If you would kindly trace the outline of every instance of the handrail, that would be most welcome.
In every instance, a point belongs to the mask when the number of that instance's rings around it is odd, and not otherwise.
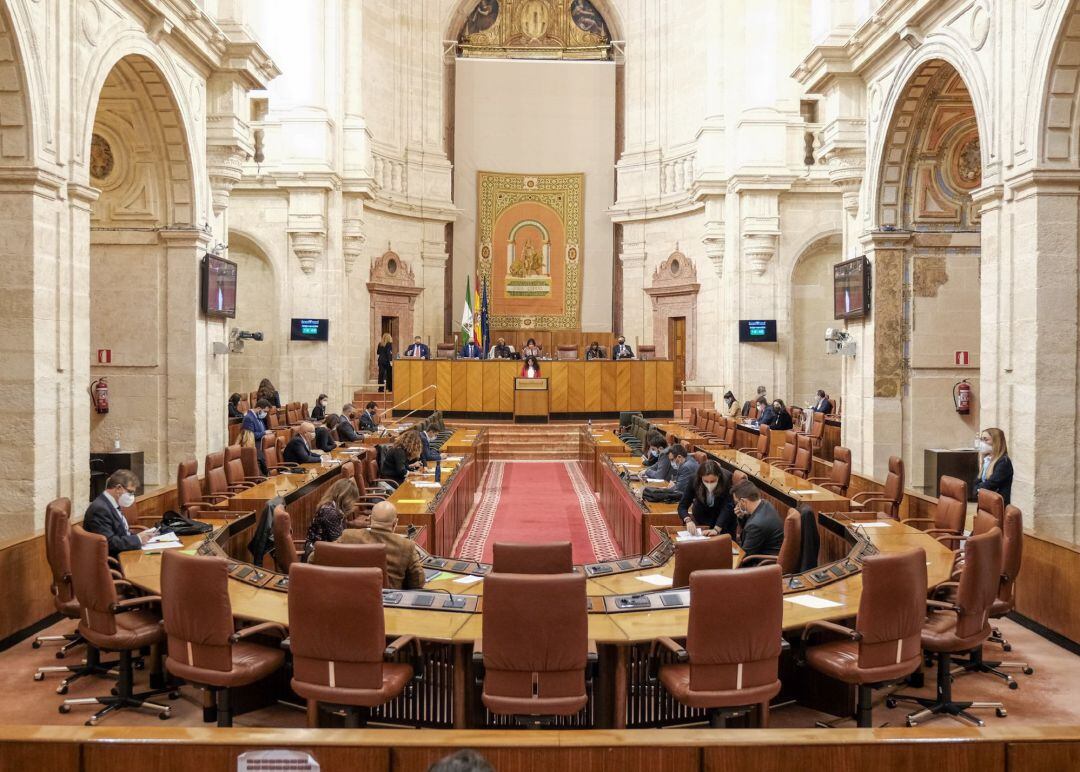
[[[437,384],[430,384],[430,385],[404,399],[400,402],[382,411],[384,416],[388,413],[392,413],[395,408],[400,406],[429,390],[437,390]],[[403,416],[394,421],[392,425],[396,425],[414,413],[423,408],[417,408],[410,411]]]

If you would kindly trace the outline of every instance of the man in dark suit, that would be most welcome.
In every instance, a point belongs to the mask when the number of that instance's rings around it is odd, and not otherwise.
[[[671,465],[674,482],[673,488],[682,496],[689,487],[693,486],[695,478],[699,465],[697,461],[682,444],[676,444],[671,447],[670,452]]]
[[[768,403],[764,396],[759,396],[757,400],[758,416],[757,414],[756,424],[770,426],[776,416],[776,413],[772,405]]]
[[[305,422],[299,425],[298,430],[286,445],[283,454],[283,461],[293,463],[317,463],[321,461],[321,456],[312,449],[315,436],[314,425],[309,422]]]
[[[135,499],[135,492],[138,487],[138,478],[128,470],[117,470],[110,475],[106,482],[106,490],[92,501],[85,512],[82,526],[88,532],[104,536],[108,543],[108,552],[114,558],[119,552],[138,549],[158,532],[154,529],[143,530],[136,534],[131,531],[121,508],[133,506]]]
[[[829,414],[833,411],[833,405],[831,401],[823,390],[818,390],[817,395],[817,401],[813,408],[813,412],[817,412]]]
[[[420,457],[420,461],[425,463],[431,461],[439,461],[443,460],[443,456],[440,451],[433,446],[432,441],[434,438],[434,428],[429,430],[419,432],[422,445],[422,449]]]
[[[459,355],[459,358],[466,359],[483,359],[483,353],[479,346],[474,341],[470,340],[462,349]]]
[[[430,351],[428,346],[423,344],[420,336],[416,336],[413,343],[406,349],[405,357],[410,358],[430,359]]]
[[[339,440],[343,442],[358,442],[362,440],[362,436],[355,430],[351,419],[355,412],[355,407],[350,403],[346,403],[342,409],[342,414],[337,426]]]
[[[732,494],[735,504],[735,511],[742,524],[742,531],[739,543],[747,557],[754,555],[778,555],[784,538],[783,524],[774,506],[761,498],[759,490],[748,479],[733,487]]]
[[[402,535],[395,533],[398,517],[394,504],[387,501],[380,501],[372,508],[369,528],[347,528],[339,539],[339,543],[368,544],[384,544],[386,548],[386,562],[387,582],[390,588],[397,589],[421,588],[426,578],[420,556],[413,541]]]
[[[360,416],[360,426],[365,431],[378,431],[378,422],[376,419],[376,412],[377,408],[375,402],[369,401],[365,406],[364,410]]]
[[[618,339],[617,345],[613,347],[612,359],[616,360],[623,359],[632,359],[634,354],[630,346],[626,344],[625,337],[621,336]]]

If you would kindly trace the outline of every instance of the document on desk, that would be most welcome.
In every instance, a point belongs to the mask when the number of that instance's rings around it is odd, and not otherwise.
[[[441,483],[435,482],[431,482],[417,481],[413,483],[414,487],[419,488],[424,488],[437,489],[442,487]]]
[[[838,607],[842,606],[843,604],[810,594],[804,594],[784,598],[784,601],[810,608],[819,609]]]
[[[816,491],[812,489],[800,490],[802,489],[790,489],[788,492],[793,495],[805,495],[814,494]]]
[[[443,458],[444,461],[460,462],[464,456],[456,455],[452,456],[448,455]]]
[[[181,548],[184,546],[175,533],[170,533],[155,537],[141,546],[141,551],[154,552],[168,549]]]
[[[706,540],[710,538],[700,533],[696,534],[690,534],[687,530],[677,531],[676,541],[683,541]]]
[[[650,574],[635,577],[640,581],[659,587],[671,587],[673,583],[673,578],[657,574]]]
[[[882,528],[890,526],[890,522],[884,521],[853,521],[853,525],[856,527],[869,528]]]
[[[668,482],[661,478],[645,478],[644,481],[648,483],[657,485],[662,484]]]
[[[471,575],[467,575],[456,579],[453,582],[466,585],[470,585],[483,580],[482,576]]]

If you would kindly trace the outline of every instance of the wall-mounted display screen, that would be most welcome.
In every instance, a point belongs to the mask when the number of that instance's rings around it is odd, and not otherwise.
[[[776,320],[740,320],[739,325],[739,343],[772,342],[777,342]]]
[[[291,321],[291,341],[328,341],[328,327],[329,321],[326,319],[294,318]]]
[[[834,265],[834,319],[852,319],[866,316],[870,310],[871,284],[870,264],[866,257],[863,256]]]
[[[200,303],[203,313],[209,316],[225,318],[236,318],[237,270],[237,263],[206,253],[201,264],[201,282]]]

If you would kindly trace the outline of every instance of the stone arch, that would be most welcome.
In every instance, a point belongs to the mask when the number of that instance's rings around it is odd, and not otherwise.
[[[988,90],[985,77],[976,60],[967,52],[952,44],[950,40],[940,38],[915,50],[899,68],[882,103],[876,138],[867,165],[869,174],[865,202],[870,230],[877,230],[890,223],[882,222],[881,216],[883,188],[887,172],[893,170],[894,164],[888,154],[904,141],[895,135],[899,120],[903,115],[912,116],[918,109],[918,100],[913,100],[912,86],[919,87],[915,81],[925,75],[924,67],[936,68],[938,62],[948,65],[960,76],[974,109],[975,121],[981,141],[981,164],[986,178],[995,173],[991,161],[993,141],[991,130]]]
[[[244,393],[251,392],[262,377],[269,377],[275,384],[281,381],[281,363],[288,339],[288,321],[284,316],[281,300],[281,287],[279,269],[271,253],[259,239],[241,231],[230,230],[228,236],[229,248],[227,257],[238,265],[238,277],[237,316],[228,322],[230,328],[264,332],[263,342],[248,342],[243,353],[229,357],[229,391]]]
[[[1043,68],[1033,73],[1031,99],[1039,99],[1036,145],[1035,151],[1037,163],[1041,166],[1075,168],[1080,165],[1080,2],[1076,0],[1064,0],[1049,18],[1055,20],[1054,24],[1045,26],[1043,30],[1052,30],[1054,37],[1043,41],[1050,50],[1049,59]],[[1035,112],[1029,108],[1029,115]]]
[[[44,120],[35,121],[33,116],[41,114],[41,100],[35,100],[29,82],[32,71],[31,63],[22,55],[26,49],[21,43],[13,5],[5,2],[0,8],[0,166],[23,166],[37,159],[35,131],[31,127],[38,125],[48,125]]]
[[[196,183],[201,177],[197,170],[202,168],[202,158],[194,141],[192,127],[195,121],[192,108],[183,95],[187,93],[174,66],[161,50],[140,34],[132,32],[121,36],[108,48],[98,53],[86,69],[86,75],[80,86],[80,93],[88,94],[88,102],[79,122],[73,154],[76,167],[83,178],[89,180],[90,151],[101,98],[111,79],[119,77],[136,85],[149,100],[163,141],[168,148],[169,205],[166,224],[174,226],[200,226],[206,223],[206,186]]]
[[[783,336],[785,358],[789,366],[788,395],[791,404],[801,404],[807,402],[819,387],[835,398],[841,396],[842,364],[839,357],[825,355],[823,338],[824,328],[843,324],[833,321],[832,265],[842,259],[843,249],[842,231],[836,229],[817,234],[803,243],[797,251],[791,265],[788,284],[790,300],[787,312],[790,333]]]

